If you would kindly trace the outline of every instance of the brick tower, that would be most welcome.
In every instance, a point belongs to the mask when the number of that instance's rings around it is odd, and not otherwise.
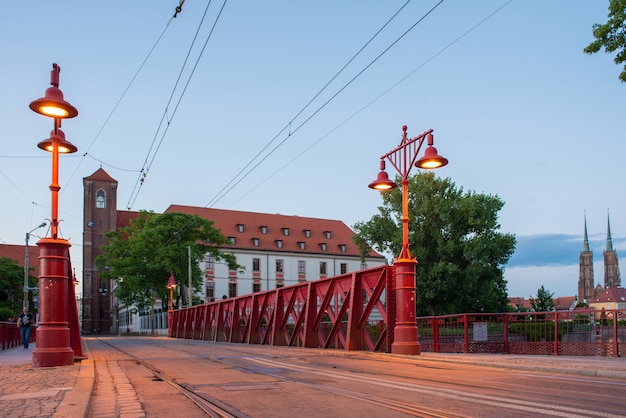
[[[589,303],[594,296],[595,285],[594,281],[593,262],[593,254],[589,247],[588,235],[587,230],[586,216],[585,214],[584,225],[584,236],[583,249],[580,254],[579,259],[579,270],[578,293],[578,302]]]

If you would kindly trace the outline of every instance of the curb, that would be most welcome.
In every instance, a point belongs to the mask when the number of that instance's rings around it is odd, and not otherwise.
[[[55,412],[53,418],[76,418],[78,417],[87,418],[95,383],[95,367],[93,358],[86,344],[84,344],[82,349],[86,349],[86,358],[80,361],[80,366],[78,377],[72,390],[65,395],[60,405]]]

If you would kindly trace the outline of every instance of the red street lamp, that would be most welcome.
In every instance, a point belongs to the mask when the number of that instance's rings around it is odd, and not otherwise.
[[[50,367],[74,364],[74,351],[70,345],[70,330],[68,326],[68,294],[74,294],[73,289],[69,289],[70,284],[69,276],[70,260],[69,253],[70,243],[66,240],[58,237],[58,193],[61,188],[58,181],[59,163],[59,154],[76,152],[77,148],[65,139],[65,135],[60,128],[62,119],[75,117],[78,113],[77,109],[63,99],[63,94],[58,87],[60,68],[57,64],[53,64],[51,74],[51,87],[46,90],[44,97],[30,102],[30,108],[37,113],[54,119],[54,127],[49,138],[40,142],[37,147],[52,152],[52,181],[49,187],[52,195],[50,230],[51,235],[36,242],[40,250],[40,265],[39,288],[40,299],[39,314],[39,326],[37,330],[37,345],[32,354],[33,367]]]
[[[169,311],[173,311],[173,291],[177,286],[173,273],[172,272],[168,280],[168,284],[166,285],[166,289],[169,289]]]
[[[370,188],[382,191],[390,190],[397,187],[396,183],[390,180],[385,170],[385,160],[389,161],[401,177],[402,191],[402,219],[403,236],[402,249],[398,258],[394,263],[395,271],[396,323],[394,330],[394,341],[391,348],[394,354],[420,355],[420,349],[416,319],[416,302],[415,267],[418,261],[410,254],[408,226],[409,222],[408,209],[408,177],[411,169],[414,165],[419,168],[428,169],[435,169],[446,165],[449,161],[438,154],[436,149],[433,145],[433,131],[429,130],[414,138],[408,139],[406,134],[407,126],[402,126],[403,134],[401,144],[396,148],[380,157],[380,171],[376,180],[369,184]],[[416,159],[425,139],[428,145],[423,157]]]

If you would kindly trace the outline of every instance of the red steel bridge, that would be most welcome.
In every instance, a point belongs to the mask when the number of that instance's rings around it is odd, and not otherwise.
[[[169,311],[168,337],[223,342],[284,346],[391,352],[396,311],[393,288],[395,269],[391,266],[381,266],[333,277],[176,310]],[[626,309],[604,310],[577,309],[572,311],[544,312],[479,313],[417,318],[418,338],[422,352],[577,355],[602,356],[626,356]]]

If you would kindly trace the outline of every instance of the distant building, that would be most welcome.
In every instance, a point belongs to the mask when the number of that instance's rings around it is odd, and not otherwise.
[[[199,297],[205,302],[273,289],[305,281],[310,281],[356,271],[386,263],[386,258],[370,249],[362,262],[359,249],[352,241],[353,231],[341,221],[325,219],[177,205],[172,205],[165,211],[197,215],[212,222],[229,240],[229,245],[222,246],[222,250],[235,255],[237,263],[245,267],[244,273],[229,269],[226,264],[217,262],[208,254],[200,265],[205,277],[205,284]],[[130,307],[121,307],[112,294],[112,283],[101,279],[94,259],[103,252],[99,249],[107,243],[104,233],[127,226],[138,212],[117,211],[117,182],[101,168],[84,180],[83,307],[83,331],[98,330],[104,333],[118,332],[118,325],[121,330],[135,331],[144,327],[147,320],[146,312],[138,312]],[[165,311],[159,302],[149,314],[162,324]],[[182,286],[186,283],[186,278],[176,278]],[[164,276],[164,287],[167,280]]]
[[[619,261],[617,253],[613,247],[611,233],[609,217],[607,215],[607,232],[606,247],[603,252],[604,260],[604,287],[599,284],[595,284],[593,268],[593,254],[589,247],[586,218],[584,222],[584,230],[583,249],[580,254],[579,263],[578,300],[590,306],[593,301],[597,300],[599,296],[606,290],[613,288],[621,288],[621,278],[619,268]]]
[[[626,309],[626,289],[621,287],[608,287],[608,288],[600,292],[589,302],[589,306],[594,309],[600,310],[605,309],[605,310],[618,309]]]

